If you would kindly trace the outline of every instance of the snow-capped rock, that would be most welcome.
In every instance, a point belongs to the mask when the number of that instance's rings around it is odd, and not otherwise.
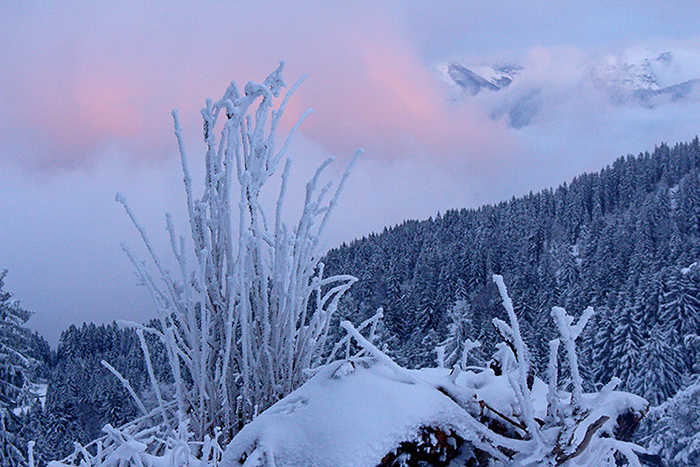
[[[437,66],[438,73],[442,76],[443,80],[450,85],[455,86],[465,95],[473,96],[478,94],[483,90],[498,91],[509,86],[515,77],[522,71],[522,67],[515,65],[495,65],[474,67],[471,69],[455,62],[442,63]]]
[[[700,79],[680,80],[672,71],[675,63],[672,52],[665,52],[654,58],[646,58],[626,61],[622,61],[616,57],[610,57],[603,63],[591,67],[591,79],[595,87],[609,96],[614,103],[621,105],[640,105],[651,108],[669,102],[682,100],[691,94],[695,90],[700,88]]]
[[[635,460],[634,450],[642,450],[637,446],[616,441],[623,417],[632,416],[635,428],[648,403],[633,394],[607,390],[600,393],[583,395],[580,408],[572,412],[571,395],[563,391],[548,396],[548,385],[538,378],[533,378],[531,389],[519,400],[516,380],[517,368],[506,374],[497,374],[492,370],[454,372],[444,368],[409,370],[372,358],[338,361],[322,369],[304,385],[268,409],[243,428],[227,447],[220,467],[298,467],[373,467],[379,465],[416,465],[402,462],[416,450],[450,452],[455,462],[446,458],[434,465],[469,465],[480,457],[491,465],[529,466],[542,465],[570,465],[593,466],[615,465],[614,451],[624,449]],[[534,439],[523,419],[525,404],[544,430]],[[558,399],[556,416],[548,402],[552,397]],[[558,436],[569,440],[570,446],[559,445]],[[560,422],[546,424],[549,417],[561,418]]]

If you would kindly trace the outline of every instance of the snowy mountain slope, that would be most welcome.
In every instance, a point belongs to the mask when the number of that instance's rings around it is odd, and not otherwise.
[[[544,108],[559,108],[569,99],[588,101],[601,100],[615,107],[634,107],[651,109],[680,102],[686,102],[700,99],[700,72],[694,58],[680,57],[669,51],[656,55],[627,53],[567,60],[561,57],[531,61],[525,67],[518,64],[466,66],[453,61],[436,64],[438,79],[447,84],[452,100],[466,102],[477,97],[481,105],[490,110],[489,115],[494,121],[504,117],[511,128],[518,129],[534,124],[536,118]]]
[[[621,62],[618,58],[608,58],[604,63],[591,67],[591,80],[596,88],[610,97],[616,104],[627,105],[641,105],[647,107],[654,107],[670,101],[678,101],[690,96],[693,91],[700,88],[700,79],[695,78],[687,80],[682,79],[674,70],[677,65],[671,52],[665,52],[654,58],[646,58]]]
[[[495,92],[502,91],[509,87],[523,70],[521,66],[512,64],[502,65],[475,66],[468,68],[456,62],[440,63],[436,68],[441,80],[451,88],[453,96],[458,100],[463,98],[475,96],[483,91],[488,92]],[[517,129],[529,125],[542,106],[540,93],[540,89],[532,89],[516,99],[514,102],[491,112],[491,118],[496,119],[506,113],[510,127]]]
[[[516,100],[514,104],[507,109],[508,118],[509,124],[512,128],[517,129],[522,128],[529,125],[543,106],[541,89],[537,88],[529,91],[523,96]]]
[[[700,78],[687,81],[659,89],[636,89],[632,95],[639,103],[649,107],[653,107],[668,100],[675,101],[681,100],[687,97],[700,88]]]
[[[591,75],[593,81],[602,85],[606,85],[633,90],[657,90],[661,89],[656,75],[655,70],[657,64],[668,64],[672,59],[670,53],[665,53],[653,60],[645,59],[638,63],[620,62],[615,58],[609,57],[605,63],[592,66]]]
[[[464,94],[473,96],[478,94],[483,90],[494,91],[498,91],[509,86],[522,69],[522,67],[515,65],[497,65],[473,67],[470,69],[456,62],[440,63],[436,68],[439,74],[445,82],[456,87]]]
[[[521,309],[526,323],[523,332],[541,372],[547,365],[549,331],[541,324],[549,321],[551,306],[561,304],[568,309],[581,310],[590,305],[602,311],[585,335],[590,350],[582,356],[590,381],[603,384],[627,365],[624,388],[637,388],[649,375],[633,369],[647,354],[636,352],[632,361],[612,352],[615,342],[625,336],[622,328],[615,330],[626,310],[633,310],[635,318],[627,329],[638,347],[655,345],[653,329],[657,322],[672,335],[683,337],[683,321],[677,318],[680,298],[697,297],[700,274],[680,275],[681,268],[688,268],[687,258],[700,258],[700,196],[700,141],[671,147],[663,145],[650,153],[619,159],[599,173],[585,174],[556,188],[480,209],[450,211],[426,221],[411,221],[331,251],[324,260],[328,272],[346,271],[364,279],[356,284],[340,307],[353,306],[361,319],[371,316],[377,308],[383,307],[388,333],[396,337],[397,360],[407,366],[429,366],[434,360],[435,335],[444,335],[451,312],[462,300],[470,323],[470,335],[487,349],[497,341],[489,321],[501,311],[493,302],[495,291],[485,278],[489,271],[502,270],[512,282],[515,296],[530,297],[535,306]],[[680,376],[696,372],[687,363],[672,356],[689,354],[680,341],[668,350],[666,367],[676,370],[664,383],[649,384],[643,395],[653,401],[666,399],[680,388]],[[645,299],[645,307],[635,306],[639,297]]]

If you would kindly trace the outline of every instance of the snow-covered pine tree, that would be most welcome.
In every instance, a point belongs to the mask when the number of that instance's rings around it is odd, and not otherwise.
[[[684,366],[683,360],[677,349],[669,345],[668,331],[662,329],[661,325],[657,324],[653,327],[647,340],[641,350],[641,358],[639,366],[639,372],[640,376],[635,390],[655,407],[676,393],[681,387],[683,382],[682,373]]]
[[[694,355],[693,361],[691,369],[693,373],[700,373],[700,335],[696,334],[690,334],[684,337],[684,343],[687,349],[691,351]]]
[[[682,235],[688,238],[697,238],[700,234],[700,173],[697,168],[693,168],[682,180],[679,186],[678,197],[679,202],[675,213],[675,217]]]
[[[662,298],[660,314],[660,321],[669,332],[670,344],[682,351],[684,336],[697,333],[700,329],[700,292],[693,273],[688,270],[673,271],[667,281],[667,289]],[[693,364],[689,354],[685,364],[689,367]]]
[[[26,465],[26,439],[22,436],[23,415],[32,405],[36,396],[35,386],[32,382],[33,372],[40,363],[31,356],[32,334],[23,324],[32,316],[30,312],[20,307],[19,302],[11,300],[11,294],[3,290],[7,269],[0,273],[0,465],[9,467]]]
[[[594,326],[591,332],[591,337],[588,344],[591,349],[591,360],[593,377],[595,382],[603,385],[608,383],[616,374],[612,359],[615,347],[614,341],[615,327],[615,321],[611,311],[608,307],[604,306],[598,308],[596,314],[593,319]]]
[[[647,446],[649,451],[658,454],[666,460],[669,467],[683,467],[700,465],[700,383],[696,382],[669,399],[659,406],[651,409],[641,425],[638,437],[639,443]]]
[[[617,307],[615,319],[615,329],[613,335],[613,348],[612,359],[614,366],[614,374],[619,377],[622,382],[622,386],[625,390],[633,392],[637,389],[641,375],[639,374],[640,354],[640,349],[643,344],[639,330],[640,326],[638,319],[635,313],[635,309],[630,300],[621,300]]]

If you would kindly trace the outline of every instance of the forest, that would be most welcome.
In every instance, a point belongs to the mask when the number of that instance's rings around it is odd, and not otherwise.
[[[466,334],[484,344],[484,355],[490,355],[496,335],[490,321],[502,313],[490,275],[502,274],[509,283],[523,331],[540,373],[546,369],[549,341],[556,331],[549,312],[554,305],[580,314],[588,305],[597,309],[594,319],[582,336],[584,369],[592,386],[605,384],[614,374],[622,379],[624,387],[657,405],[694,379],[700,370],[697,345],[700,326],[700,145],[696,137],[692,142],[670,146],[663,144],[650,153],[621,157],[600,172],[580,175],[569,183],[495,205],[446,212],[424,221],[409,221],[330,251],[324,261],[328,270],[349,272],[360,279],[341,301],[341,314],[369,317],[379,306],[384,309],[388,338],[393,340],[397,359],[412,367],[433,365],[436,356],[433,350],[446,335],[456,316],[467,323]]]

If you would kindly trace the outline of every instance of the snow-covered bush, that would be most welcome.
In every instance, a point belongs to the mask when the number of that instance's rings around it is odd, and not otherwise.
[[[189,267],[184,238],[178,239],[170,217],[167,224],[173,252],[179,267],[179,278],[174,278],[163,268],[146,235],[122,195],[117,196],[141,234],[165,287],[160,288],[138,260],[132,262],[157,301],[161,330],[146,327],[143,331],[158,335],[165,344],[175,381],[178,421],[187,420],[198,441],[221,427],[229,438],[246,422],[300,385],[304,381],[303,370],[319,364],[330,319],[339,299],[356,279],[350,276],[323,277],[323,266],[320,262],[319,239],[337,202],[345,177],[328,200],[331,183],[318,189],[319,176],[331,161],[323,163],[307,186],[303,212],[296,227],[290,230],[281,220],[290,160],[285,163],[279,197],[272,216],[267,215],[260,201],[260,191],[282,161],[292,136],[306,114],[298,122],[280,149],[275,142],[277,129],[289,98],[302,80],[290,89],[276,110],[272,107],[283,86],[282,64],[261,83],[249,82],[241,93],[233,82],[218,102],[208,100],[202,112],[206,146],[204,191],[200,199],[195,199],[177,112],[173,112],[183,171],[195,265],[193,269]],[[222,127],[218,142],[214,132],[218,122]],[[231,200],[238,191],[238,201]],[[257,103],[255,111],[248,112]]]
[[[575,342],[593,311],[589,309],[576,322],[562,307],[552,310],[561,337],[551,343],[550,368],[547,382],[531,376],[528,350],[520,334],[519,324],[501,277],[495,276],[509,319],[495,322],[505,341],[499,347],[495,358],[499,364],[480,369],[461,370],[459,363],[451,370],[443,368],[408,370],[395,363],[375,345],[361,333],[368,321],[356,329],[348,322],[341,323],[348,333],[345,359],[331,363],[318,372],[310,381],[275,405],[243,429],[227,448],[221,464],[226,467],[289,467],[302,465],[363,467],[438,466],[597,466],[640,465],[637,453],[645,450],[629,442],[629,437],[649,405],[641,397],[614,390],[620,380],[614,380],[598,393],[583,394]],[[560,358],[565,362],[571,381],[561,384],[557,377]],[[350,353],[349,338],[361,349],[354,355]],[[566,351],[560,356],[559,346]],[[572,391],[563,389],[570,384]]]

